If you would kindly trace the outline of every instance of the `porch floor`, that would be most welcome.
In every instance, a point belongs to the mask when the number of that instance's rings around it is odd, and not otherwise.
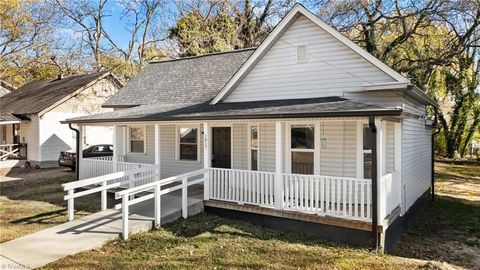
[[[99,247],[108,241],[118,238],[122,232],[122,216],[121,211],[111,209],[97,213],[13,240],[0,244],[0,265],[7,266],[13,269],[21,269],[38,268],[64,257],[83,251]],[[130,233],[138,233],[152,229],[154,220],[153,199],[130,207],[129,228]],[[162,220],[162,224],[174,221],[181,217],[181,190],[162,196]],[[203,211],[203,189],[193,186],[189,189],[188,204],[188,214],[193,215]]]

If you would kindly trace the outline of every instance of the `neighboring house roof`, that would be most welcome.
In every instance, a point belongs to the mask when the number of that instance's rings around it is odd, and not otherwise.
[[[5,95],[15,90],[15,87],[14,87],[10,84],[2,80],[0,80],[0,97]]]
[[[232,78],[222,89],[211,102],[212,105],[216,104],[228,95],[248,73],[251,69],[268,51],[279,38],[299,16],[303,15],[304,16],[348,47],[395,80],[400,84],[410,83],[410,80],[406,78],[370,54],[337,31],[308,10],[301,4],[297,3],[279,23],[257,49]]]
[[[191,105],[175,104],[156,104],[146,105],[100,114],[85,116],[67,120],[63,123],[69,123],[71,122],[80,123],[122,121],[166,121],[204,119],[214,120],[221,119],[276,118],[309,117],[322,116],[326,117],[333,116],[355,116],[386,115],[397,116],[401,114],[403,110],[396,108],[388,108],[364,104],[338,97],[324,97],[318,98],[287,100],[277,100],[263,101],[220,103],[214,106],[210,105],[208,101],[200,104]]]
[[[239,50],[178,59],[158,62],[151,62],[136,76],[130,80],[126,86],[121,89],[102,106],[106,107],[124,107],[149,104],[185,104],[199,103],[210,101],[222,88],[252,53],[254,49]]]
[[[4,112],[0,112],[0,123],[5,124],[15,123],[19,123],[23,121],[29,121],[30,119],[26,117],[21,115],[17,115],[10,113]]]
[[[92,74],[73,76],[61,79],[49,80],[39,80],[30,82],[4,96],[0,97],[0,111],[16,114],[32,114],[41,113],[64,102],[66,100],[82,91],[99,80],[110,76],[119,86],[123,85],[109,72],[101,72]]]

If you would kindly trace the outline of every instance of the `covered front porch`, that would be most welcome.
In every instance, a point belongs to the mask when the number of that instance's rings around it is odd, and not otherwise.
[[[182,181],[182,175],[192,173],[204,179],[195,184],[203,185],[205,205],[229,209],[253,212],[365,230],[371,230],[372,222],[379,225],[387,224],[401,213],[401,119],[391,117],[374,117],[352,117],[348,118],[325,118],[274,120],[193,121],[175,122],[114,123],[114,155],[110,158],[93,159],[80,157],[80,180],[121,172],[142,170],[127,181],[125,176],[109,179],[107,183],[122,182],[122,188],[154,192],[155,184],[167,180],[171,182]],[[378,208],[374,210],[375,200]]]

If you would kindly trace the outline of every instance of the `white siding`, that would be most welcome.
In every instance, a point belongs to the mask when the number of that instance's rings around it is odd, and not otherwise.
[[[394,171],[395,160],[394,145],[394,135],[395,137],[394,130],[394,123],[389,121],[388,123],[387,121],[386,138],[386,152],[385,150],[386,158],[386,173],[389,173]]]
[[[403,193],[402,200],[405,205],[403,209],[408,210],[413,203],[431,186],[431,127],[425,126],[424,120],[408,119],[404,119],[402,123],[402,195]]]
[[[248,169],[248,140],[248,135],[247,124],[240,123],[238,124],[233,124],[233,163],[232,168],[237,169]]]
[[[346,92],[362,90],[362,85],[371,83],[394,82],[395,80],[366,60],[305,17],[300,16],[248,73],[226,98],[224,102],[229,102],[280,99],[291,99],[332,96],[342,96]],[[308,58],[307,63],[297,63],[296,54],[296,46],[307,44]]]
[[[323,175],[335,176],[356,177],[356,122],[347,122],[339,121],[337,122],[322,122],[320,125],[320,130],[321,138],[326,138],[326,147],[320,149],[320,174]]]
[[[60,151],[66,151],[74,148],[75,144],[75,133],[66,125],[61,124],[60,121],[70,118],[78,116],[78,114],[57,112],[49,112],[41,117],[39,125],[39,133],[40,161],[44,163],[49,162],[54,165],[59,156]]]
[[[35,115],[30,115],[29,117],[31,121],[20,124],[20,139],[22,143],[27,143],[27,160],[36,162],[40,160],[39,151],[39,118]]]
[[[162,177],[168,177],[191,171],[203,168],[203,136],[200,136],[199,141],[200,161],[184,161],[176,160],[175,153],[176,144],[175,135],[175,125],[170,125],[166,126],[162,125],[160,128],[161,144],[161,171]],[[202,134],[203,128],[200,129],[200,134]],[[150,141],[152,145],[155,143]],[[200,125],[197,126],[200,128]]]
[[[126,151],[126,160],[129,162],[141,163],[150,164],[154,164],[155,160],[154,137],[154,125],[147,125],[143,127],[147,128],[146,129],[145,140],[145,153],[134,153]],[[126,141],[125,147],[128,149],[129,141]],[[116,143],[121,144],[121,140]]]
[[[267,171],[274,172],[275,170],[275,123],[261,123],[259,126],[259,135],[260,133],[259,142],[259,171]]]

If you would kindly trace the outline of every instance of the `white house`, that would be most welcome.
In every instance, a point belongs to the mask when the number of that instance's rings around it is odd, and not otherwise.
[[[43,167],[58,166],[59,152],[75,148],[75,134],[67,125],[62,125],[60,121],[74,117],[103,112],[114,111],[110,109],[100,108],[102,104],[110,97],[115,94],[122,84],[118,79],[109,72],[103,72],[92,74],[75,76],[64,78],[60,77],[54,80],[42,80],[29,82],[16,90],[0,97],[0,147],[1,167],[9,167],[24,164],[27,160],[32,166]],[[96,127],[87,129],[84,133],[83,144],[112,143],[112,127]]]
[[[134,185],[131,195],[149,181],[145,187],[153,191],[155,184],[196,175],[204,175],[204,206],[209,211],[244,219],[268,226],[280,227],[358,245],[383,246],[390,250],[410,223],[421,201],[428,199],[432,181],[431,139],[432,123],[426,117],[426,106],[436,106],[435,102],[407,79],[356,45],[298,3],[280,22],[262,44],[256,48],[150,63],[122,89],[104,104],[104,108],[115,108],[112,112],[65,120],[78,126],[112,125],[115,133],[115,153],[111,161],[80,158],[80,178],[85,179],[104,174],[110,179],[125,180],[115,173],[149,165],[151,177],[132,175],[129,183]],[[128,189],[124,193],[124,218],[128,223]]]

